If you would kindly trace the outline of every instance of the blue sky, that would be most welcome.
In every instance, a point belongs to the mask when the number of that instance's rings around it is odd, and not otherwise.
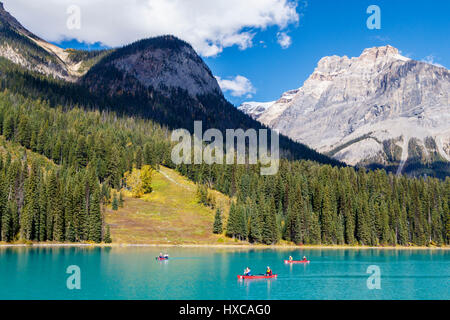
[[[333,55],[359,56],[365,48],[389,44],[399,49],[403,55],[414,59],[431,61],[446,67],[450,67],[450,1],[444,0],[279,0],[136,0],[129,2],[118,0],[36,0],[4,0],[6,10],[10,11],[24,26],[43,38],[66,48],[70,47],[92,49],[120,46],[142,38],[165,34],[173,34],[191,43],[202,56],[214,74],[220,78],[223,84],[235,88],[224,92],[227,98],[236,106],[245,101],[269,101],[278,99],[283,92],[300,87],[314,69],[321,57]],[[369,16],[366,11],[370,5],[378,5],[381,10],[381,30],[369,30],[365,24]],[[73,13],[73,3],[79,3],[81,28],[72,30],[67,28],[67,15]],[[278,41],[279,35],[287,35],[290,39],[283,48]]]
[[[299,88],[313,71],[322,56],[335,55],[359,56],[364,48],[389,44],[399,49],[403,55],[419,60],[430,59],[448,68],[450,64],[450,1],[415,1],[397,0],[381,1],[347,0],[343,1],[309,0],[308,5],[302,12],[299,25],[290,27],[290,34],[293,44],[287,49],[281,49],[274,39],[275,30],[268,30],[259,34],[252,48],[242,51],[235,47],[227,48],[217,57],[205,59],[214,74],[229,75],[240,74],[248,78],[256,89],[256,94],[249,100],[260,101],[269,101],[278,99],[281,93],[291,89]],[[366,9],[370,4],[377,4],[381,10],[381,30],[369,30],[366,25],[367,18]],[[249,99],[243,97],[234,97],[227,93],[229,100],[236,104]],[[267,47],[256,43],[261,39]]]

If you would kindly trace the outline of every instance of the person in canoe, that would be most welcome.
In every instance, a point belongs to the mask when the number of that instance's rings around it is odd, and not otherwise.
[[[165,254],[164,255],[164,259],[169,259],[169,255],[167,253]]]
[[[271,268],[268,266],[267,265],[266,276],[272,276],[273,273],[272,272]]]
[[[164,259],[164,257],[162,253],[163,252],[160,252],[159,257],[160,259]]]
[[[244,271],[244,276],[251,276],[251,271],[249,267],[247,267]]]
[[[307,259],[305,255],[303,258],[303,261],[307,261]]]
[[[289,261],[292,262],[293,261],[293,257],[291,256],[289,256]]]

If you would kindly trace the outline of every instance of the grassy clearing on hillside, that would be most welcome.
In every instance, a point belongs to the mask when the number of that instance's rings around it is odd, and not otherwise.
[[[124,207],[115,212],[110,208],[106,208],[105,215],[106,223],[110,225],[112,238],[114,243],[146,244],[209,244],[234,243],[234,241],[223,236],[212,234],[212,227],[214,219],[215,210],[206,207],[197,203],[196,192],[196,185],[172,170],[161,166],[160,172],[155,172],[152,184],[153,192],[140,199],[133,198],[125,192],[125,200]],[[216,191],[209,191],[215,196],[217,205],[223,209],[226,217],[230,203],[230,199]]]
[[[27,155],[27,161],[29,165],[32,160],[39,160],[40,164],[47,170],[57,167],[55,163],[44,156],[37,153],[31,151],[25,148],[19,144],[11,141],[6,140],[4,136],[0,135],[0,156],[5,160],[8,154],[11,156],[11,160],[22,160],[25,151]]]

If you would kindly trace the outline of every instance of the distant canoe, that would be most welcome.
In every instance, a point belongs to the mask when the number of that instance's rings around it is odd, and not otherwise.
[[[291,263],[289,264],[296,264],[303,263],[303,264],[311,262],[308,260],[301,260],[297,261],[293,260],[293,261],[288,260],[284,260],[285,263],[287,264]]]
[[[155,259],[159,261],[165,261],[169,259],[168,257],[166,258],[156,257]]]
[[[277,278],[277,274],[275,274],[270,276],[262,275],[256,275],[252,276],[238,275],[238,279],[266,279]]]

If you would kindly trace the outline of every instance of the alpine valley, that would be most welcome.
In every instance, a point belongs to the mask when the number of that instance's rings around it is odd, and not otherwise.
[[[447,69],[404,58],[392,46],[368,49],[358,58],[325,57],[302,88],[285,93],[279,101],[264,104],[249,103],[240,107],[246,114],[227,101],[210,69],[190,44],[171,35],[145,39],[117,48],[94,51],[63,49],[26,30],[0,3],[0,238],[2,242],[31,243],[42,242],[144,244],[239,244],[289,244],[374,246],[391,245],[447,246],[450,242],[450,182],[448,164],[450,158],[449,103],[450,76]],[[204,129],[264,129],[268,126],[281,131],[279,170],[273,176],[260,175],[261,164],[174,164],[171,155],[175,143],[171,139],[172,130],[181,128],[194,132],[194,121],[202,121]]]
[[[450,174],[450,71],[443,67],[403,57],[395,47],[388,46],[365,49],[360,56],[354,58],[331,56],[322,58],[314,71],[301,88],[284,93],[278,101],[267,103],[250,102],[242,104],[239,109],[266,125],[296,140],[349,165],[373,168],[384,168],[395,173],[405,173],[416,176],[425,174],[443,178]]]

